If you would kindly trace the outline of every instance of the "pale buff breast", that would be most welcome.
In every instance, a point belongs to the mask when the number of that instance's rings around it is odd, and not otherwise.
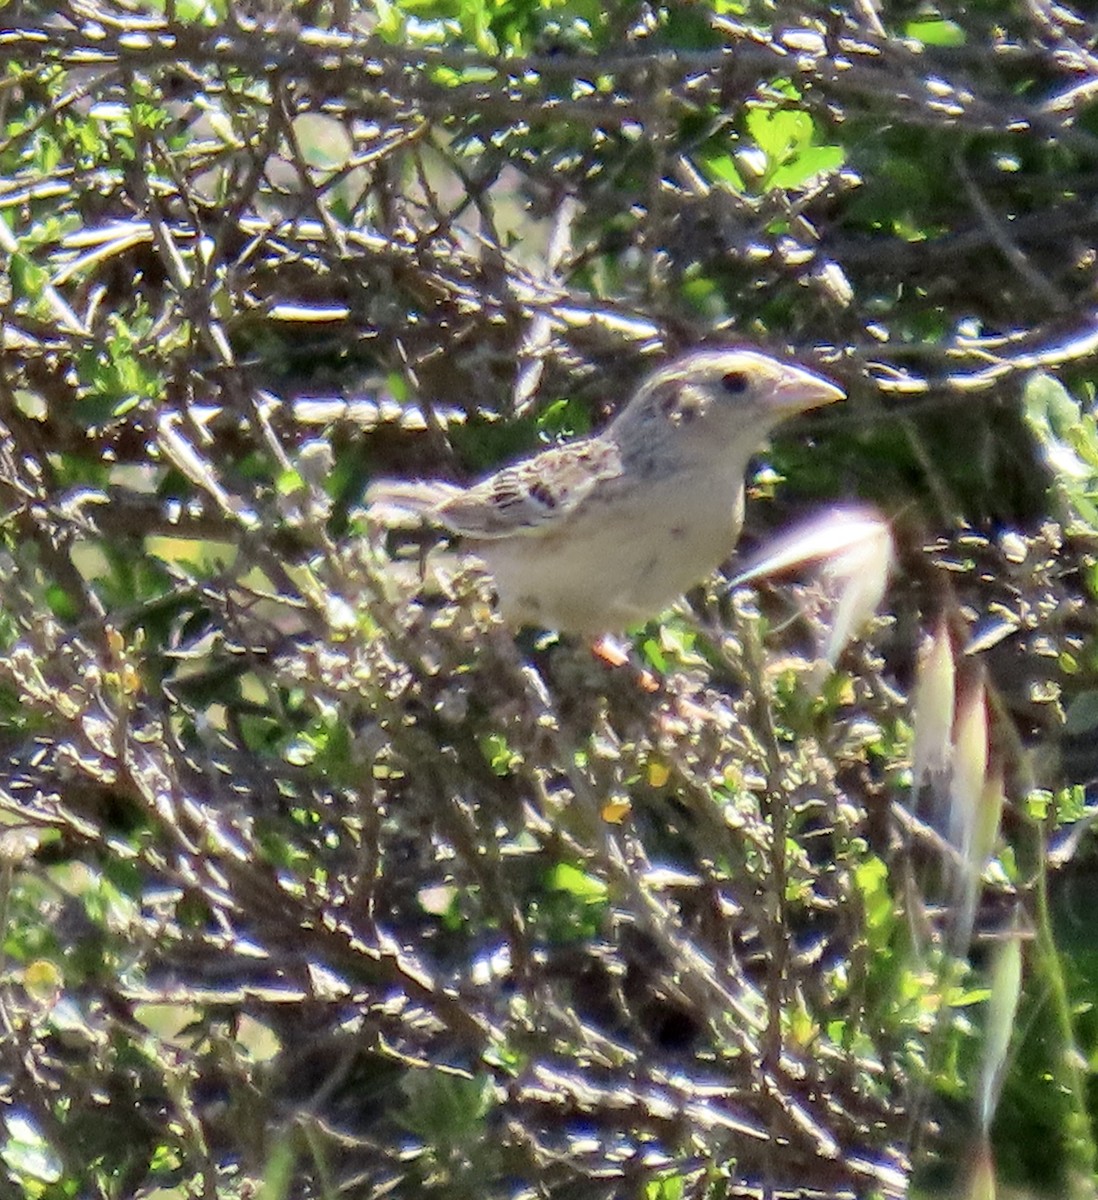
[[[624,497],[617,487],[607,488],[604,495],[592,496],[573,516],[548,532],[476,543],[471,547],[485,562],[496,581],[503,618],[513,625],[527,624],[586,634],[616,632],[659,614],[694,585],[705,580],[732,553],[743,517],[742,471],[726,468],[703,476],[688,472]]]

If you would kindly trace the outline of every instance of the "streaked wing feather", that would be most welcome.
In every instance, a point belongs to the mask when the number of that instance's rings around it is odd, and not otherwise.
[[[621,455],[616,444],[596,437],[542,452],[533,458],[504,469],[441,505],[434,515],[446,526],[459,534],[486,539],[543,533],[573,513],[599,482],[622,474]]]

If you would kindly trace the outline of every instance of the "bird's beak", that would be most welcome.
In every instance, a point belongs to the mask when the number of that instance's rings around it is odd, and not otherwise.
[[[772,394],[774,405],[782,411],[799,412],[823,406],[845,398],[845,392],[832,382],[817,374],[802,368],[783,365],[781,376],[775,382]]]

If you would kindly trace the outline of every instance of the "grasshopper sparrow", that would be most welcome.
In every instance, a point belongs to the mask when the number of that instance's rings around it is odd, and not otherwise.
[[[652,617],[715,570],[733,551],[743,520],[745,470],[774,426],[790,415],[842,399],[842,390],[817,374],[747,349],[704,349],[687,354],[650,375],[603,433],[538,453],[465,488],[439,482],[378,481],[367,490],[371,517],[391,524],[393,512],[414,513],[457,534],[484,561],[496,583],[502,617],[513,625],[531,625],[587,634],[614,633]]]

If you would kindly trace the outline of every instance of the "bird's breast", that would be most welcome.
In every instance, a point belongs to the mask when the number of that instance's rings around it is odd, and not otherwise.
[[[503,614],[510,621],[583,632],[615,631],[658,614],[691,587],[707,578],[732,552],[742,520],[743,500],[742,476],[720,471],[711,473],[685,472],[633,486],[619,478],[594,491],[570,517],[542,533],[481,543],[478,549],[496,580]]]

